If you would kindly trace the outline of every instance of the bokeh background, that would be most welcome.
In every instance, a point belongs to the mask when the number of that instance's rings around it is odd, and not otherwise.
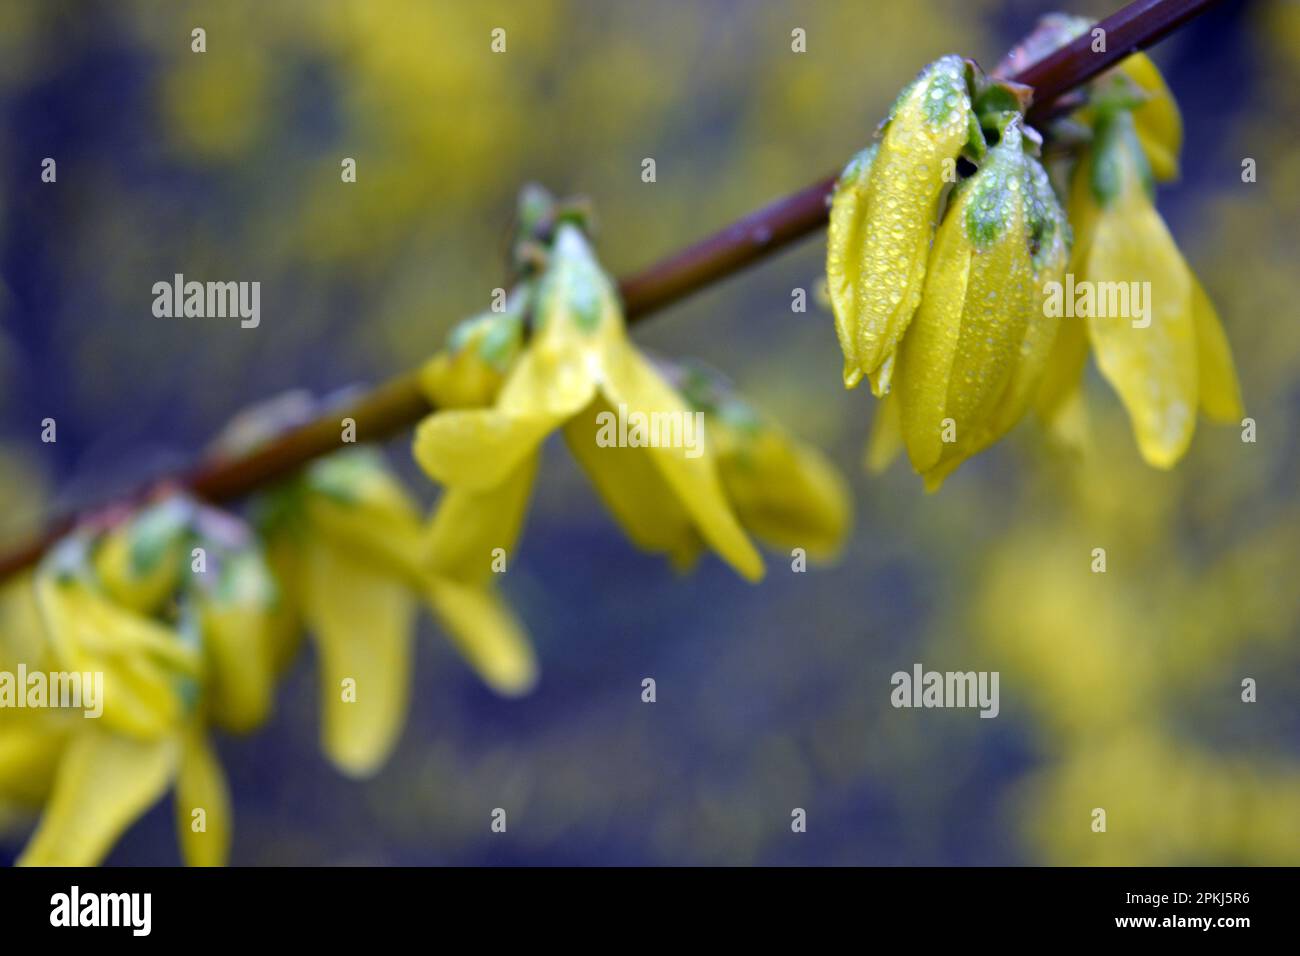
[[[318,751],[315,668],[308,648],[282,687],[274,720],[253,736],[218,740],[236,802],[235,864],[615,863],[749,864],[1300,863],[1300,507],[1300,273],[1296,268],[1300,182],[1300,3],[1228,2],[1153,52],[1185,112],[1183,180],[1160,190],[1161,210],[1218,307],[1234,349],[1258,443],[1202,421],[1188,458],[1171,474],[1143,467],[1117,401],[1090,370],[1091,444],[1083,454],[1055,449],[1030,422],[928,497],[905,465],[869,479],[860,462],[872,411],[866,394],[843,392],[831,319],[821,308],[791,313],[791,288],[817,284],[825,247],[819,237],[638,327],[637,339],[668,355],[692,354],[724,369],[757,404],[828,451],[853,481],[858,526],[841,564],[796,575],[778,553],[762,586],[747,586],[712,557],[686,577],[627,544],[561,446],[549,448],[523,548],[502,585],[537,644],[543,679],[529,698],[503,701],[486,690],[425,620],[409,721],[394,759],[364,783],[336,775]],[[604,262],[624,274],[835,168],[866,142],[897,91],[927,60],[955,50],[990,66],[1052,4],[1019,0],[824,2],[452,2],[389,0],[178,3],[9,1],[0,5],[0,540],[14,539],[51,510],[93,498],[193,455],[241,406],[293,386],[323,390],[384,378],[434,351],[453,322],[483,308],[503,276],[504,237],[518,186],[529,179],[595,200]],[[242,331],[236,321],[154,319],[151,285],[173,275],[262,281],[262,326]],[[889,674],[918,662],[934,670],[999,670],[1002,715],[891,709]],[[169,799],[123,837],[110,864],[170,864],[178,860]],[[399,440],[390,457],[432,502]],[[0,862],[22,845],[23,827],[0,838]],[[491,835],[489,813],[508,808],[509,834]],[[39,182],[43,157],[58,159],[58,185]],[[358,183],[339,183],[343,156],[358,159]],[[1091,548],[1107,548],[1108,574],[1090,573]],[[58,419],[58,444],[39,442],[42,418]],[[807,809],[808,833],[791,834],[791,807]],[[1107,808],[1108,833],[1091,833],[1090,809]],[[1245,676],[1259,681],[1258,704],[1239,701]],[[208,53],[190,53],[192,27],[206,28]],[[657,680],[658,704],[641,703],[640,681]],[[1241,183],[1242,158],[1257,160],[1258,183]],[[807,54],[791,53],[792,28],[807,30]],[[494,27],[507,29],[507,53],[489,51]],[[1114,4],[1084,1],[1071,10],[1101,16]],[[656,158],[658,182],[641,182],[642,158]]]

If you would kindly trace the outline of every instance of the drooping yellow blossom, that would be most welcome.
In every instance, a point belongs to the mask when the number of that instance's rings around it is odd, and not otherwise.
[[[821,451],[793,436],[738,395],[723,378],[700,364],[683,362],[665,368],[665,373],[692,406],[701,411],[717,455],[723,487],[743,528],[773,549],[801,549],[814,560],[831,561],[838,556],[852,525],[852,499],[845,479]],[[670,556],[679,567],[689,565],[704,545],[692,530],[682,549]]]
[[[844,478],[816,448],[794,438],[772,422],[761,421],[756,429],[727,418],[711,416],[706,419],[718,449],[720,474],[727,494],[743,527],[764,543],[780,549],[801,548],[816,560],[833,561],[842,548],[852,522],[851,500]]]
[[[1156,467],[1169,468],[1184,454],[1194,430],[1197,406],[1216,420],[1235,421],[1241,414],[1240,394],[1227,341],[1211,303],[1184,262],[1152,202],[1152,180],[1176,179],[1183,134],[1179,108],[1153,61],[1137,52],[1090,84],[1090,104],[1074,115],[1093,134],[1073,172],[1068,210],[1077,240],[1069,267],[1067,288],[1092,297],[1083,306],[1087,319],[1064,317],[1034,404],[1051,429],[1071,444],[1082,444],[1085,418],[1082,385],[1089,342],[1104,376],[1115,387],[1128,410],[1143,458]],[[1017,51],[1016,66],[1024,67],[1088,30],[1093,24],[1082,18],[1050,15]],[[1148,310],[1133,323],[1132,315],[1113,316],[1092,314],[1121,289],[1129,301],[1140,295]]]
[[[197,680],[202,672],[202,651],[184,640],[176,627],[115,604],[80,564],[89,545],[82,539],[73,539],[54,552],[34,582],[44,627],[55,658],[69,671],[103,674],[112,702],[100,719],[110,729],[143,738],[156,738],[167,734],[179,723],[187,710],[178,686],[181,679]]]
[[[855,387],[864,375],[870,377],[874,394],[882,395],[889,390],[894,353],[920,302],[940,201],[946,185],[955,180],[955,161],[979,130],[972,109],[966,62],[957,56],[946,56],[928,65],[899,97],[885,125],[879,147],[865,150],[849,163],[833,195],[827,261],[830,295],[844,360],[845,387]]]
[[[1015,242],[970,264],[954,219],[971,213],[972,192],[993,181],[996,158],[980,159],[973,135],[961,148],[979,171],[952,189],[927,265],[920,303],[891,364],[882,365],[873,383],[878,396],[892,378],[899,395],[888,395],[876,418],[866,457],[869,470],[881,471],[903,443],[931,491],[963,460],[1000,439],[1031,405],[1067,444],[1083,445],[1087,423],[1080,385],[1089,345],[1129,411],[1145,460],[1169,468],[1185,451],[1194,428],[1197,405],[1214,419],[1233,420],[1242,414],[1239,391],[1227,342],[1210,302],[1187,268],[1150,201],[1152,166],[1162,179],[1176,176],[1183,129],[1177,106],[1151,60],[1134,55],[1091,85],[1091,101],[1075,115],[1094,133],[1074,171],[1067,222],[1041,163],[1030,155],[1018,157],[1026,175],[1008,180],[1023,190],[1010,200],[1025,203],[1023,214],[1007,217],[1027,235],[1029,255]],[[847,282],[843,252],[869,224],[869,186],[876,178],[881,156],[868,150],[853,159],[837,187],[831,214],[828,289],[843,341],[853,285]],[[1051,15],[998,67],[997,76],[1025,67],[1088,29],[1088,21]],[[988,83],[974,73],[971,105],[981,131],[1002,126],[1024,109],[1020,88],[1004,81]],[[1121,288],[1146,318],[1138,323],[1091,308],[1093,303],[1117,301],[1110,291]],[[1087,305],[1062,304],[1078,287],[1095,296]],[[1080,142],[1078,123],[1061,133],[1067,144]],[[986,299],[982,312],[976,305],[976,294]],[[1070,231],[1076,239],[1070,259]]]
[[[415,613],[421,601],[429,607],[456,647],[486,682],[501,694],[525,693],[536,680],[536,663],[524,629],[485,581],[469,584],[432,573],[425,565],[422,522],[416,504],[373,452],[358,448],[320,460],[308,468],[300,481],[268,500],[266,529],[276,573],[293,605],[283,626],[292,635],[303,625],[316,642],[321,666],[322,747],[341,770],[359,776],[374,772],[388,756],[403,725],[408,703]]]
[[[1056,330],[1056,322],[1043,317],[1036,289],[1041,278],[1059,273],[1065,263],[1065,228],[1045,173],[1024,151],[1019,119],[1010,121],[978,172],[961,186],[947,210],[935,241],[921,305],[901,346],[895,379],[901,433],[914,469],[925,477],[928,489],[934,490],[961,461],[999,439],[1022,416],[1041,377]]]
[[[577,225],[563,221],[558,227],[546,270],[537,282],[533,335],[512,367],[491,408],[436,411],[417,428],[413,451],[422,468],[454,494],[435,520],[428,553],[443,572],[471,580],[487,571],[496,549],[511,552],[519,532],[542,441],[553,431],[562,430],[571,450],[591,478],[603,500],[636,544],[653,552],[672,554],[682,541],[682,529],[689,526],[742,575],[754,581],[762,576],[762,562],[728,504],[707,434],[698,434],[692,448],[675,442],[609,441],[608,421],[683,422],[692,412],[686,402],[629,343],[616,293]]]
[[[1193,435],[1198,407],[1215,420],[1234,421],[1241,416],[1240,390],[1227,341],[1211,303],[1187,265],[1153,203],[1150,170],[1129,109],[1118,107],[1100,111],[1095,121],[1094,142],[1073,173],[1069,211],[1078,237],[1070,269],[1076,284],[1095,295],[1095,302],[1088,308],[1087,331],[1101,373],[1116,390],[1128,411],[1142,457],[1154,467],[1171,468],[1185,452]],[[1133,306],[1121,316],[1100,307],[1108,289],[1127,291],[1131,302],[1142,300],[1147,307],[1141,316]]]

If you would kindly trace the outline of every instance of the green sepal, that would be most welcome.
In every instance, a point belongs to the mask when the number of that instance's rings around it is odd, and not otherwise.
[[[383,471],[385,466],[381,454],[374,449],[359,447],[330,454],[312,463],[304,473],[304,488],[308,492],[320,494],[341,505],[354,506],[362,500],[357,490],[365,477],[377,470]]]
[[[146,575],[157,568],[158,564],[190,529],[194,514],[193,502],[182,496],[172,496],[161,502],[147,507],[132,519],[127,532],[129,543],[129,560],[132,573],[138,577]]]
[[[1154,179],[1149,162],[1137,139],[1131,111],[1124,108],[1115,108],[1099,113],[1094,128],[1094,137],[1090,184],[1094,199],[1105,209],[1118,198],[1123,188],[1125,162],[1135,163],[1140,185],[1150,197],[1154,198]]]

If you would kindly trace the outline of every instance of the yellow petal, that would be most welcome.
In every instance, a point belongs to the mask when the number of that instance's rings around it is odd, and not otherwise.
[[[1240,388],[1229,344],[1213,305],[1194,275],[1190,275],[1192,290],[1192,310],[1196,337],[1199,397],[1200,408],[1212,419],[1227,423],[1238,423],[1243,415],[1243,409]]]
[[[377,562],[396,574],[416,575],[422,558],[423,532],[419,511],[415,501],[387,468],[379,456],[358,452],[336,454],[320,461],[308,476],[309,493],[304,498],[305,515],[312,534],[329,537],[340,547]],[[328,466],[333,473],[322,474],[319,466]]]
[[[1052,289],[1061,290],[1070,255],[1070,227],[1044,167],[1034,158],[1024,160],[1028,190],[1029,231],[1032,241],[1033,290],[1029,300],[1030,310],[1019,352],[1006,388],[989,420],[983,440],[984,445],[991,444],[1009,431],[1023,416],[1030,405],[1041,398],[1044,378],[1058,371],[1053,364],[1058,358],[1057,347],[1061,333],[1061,309],[1048,308]],[[1086,350],[1081,323],[1074,319],[1076,347]]]
[[[903,449],[898,393],[898,389],[892,389],[878,402],[864,459],[866,469],[873,474],[883,473],[897,457]]]
[[[1072,401],[1080,397],[1088,351],[1088,338],[1085,320],[1078,318],[1064,318],[1060,322],[1035,399],[1035,406],[1042,420],[1049,425],[1053,424]]]
[[[527,285],[522,283],[510,296],[503,312],[487,312],[459,324],[450,334],[448,347],[439,352],[419,369],[420,388],[435,407],[443,409],[481,407],[491,404],[504,381],[504,374],[517,355],[522,342]]]
[[[1165,181],[1177,178],[1179,171],[1179,158],[1183,134],[1181,117],[1177,104],[1154,63],[1143,52],[1130,55],[1120,64],[1119,69],[1137,84],[1149,96],[1146,101],[1133,110],[1135,131],[1156,179]]]
[[[576,416],[565,426],[566,444],[592,482],[605,505],[634,544],[643,550],[672,557],[691,550],[697,534],[691,516],[647,450],[639,447],[601,446],[597,444],[600,416],[617,414],[603,397],[598,397],[587,409]]]
[[[227,862],[233,829],[233,818],[231,800],[225,773],[204,732],[198,727],[190,727],[183,733],[174,798],[179,841],[184,862],[189,866],[224,866]]]
[[[836,185],[832,198],[829,219],[826,268],[828,294],[844,359],[844,379],[846,387],[854,387],[861,378],[857,350],[858,295],[861,263],[860,250],[867,211],[866,199],[871,166],[879,147],[873,143],[854,157],[845,168]]]
[[[424,546],[426,568],[439,576],[469,584],[482,583],[490,578],[495,549],[501,548],[508,556],[514,554],[526,515],[538,464],[538,456],[533,455],[497,486],[485,491],[471,491],[459,488],[448,488],[437,504]]]
[[[1090,426],[1083,385],[1081,381],[1078,386],[1064,398],[1054,415],[1047,423],[1049,437],[1068,451],[1078,454],[1087,453],[1091,446]],[[1067,326],[1063,322],[1062,329]]]
[[[11,578],[0,586],[0,670],[15,671],[19,662],[25,663],[30,670],[41,668],[47,670],[46,661],[51,652],[46,638],[32,572],[27,572]]]
[[[135,612],[148,615],[155,613],[174,592],[178,585],[183,554],[179,538],[164,545],[161,553],[152,556],[148,562],[140,561],[134,524],[127,524],[108,533],[97,549],[94,560],[96,572],[105,589],[117,604]]]
[[[878,398],[883,399],[891,390],[894,370],[896,365],[897,349],[888,354],[876,369],[867,375],[872,394]]]
[[[549,266],[538,288],[534,335],[509,374],[492,409],[442,411],[426,418],[416,430],[414,449],[416,460],[436,482],[471,490],[485,490],[497,486],[520,467],[549,433],[589,404],[604,373],[605,353],[624,341],[623,321],[613,288],[597,264],[583,236],[569,223],[559,228]]]
[[[1059,311],[1047,308],[1047,287],[1059,287],[1065,270],[1067,253],[1065,238],[1059,231],[1053,231],[1042,251],[1041,268],[1033,275],[1033,293],[1028,300],[1031,304],[1023,335],[1005,387],[984,422],[973,431],[968,431],[961,454],[953,459],[953,465],[986,449],[1001,439],[1018,423],[1040,390],[1043,378],[1051,362],[1061,323]],[[929,486],[935,491],[953,468],[936,470],[927,475]],[[1041,189],[1050,189],[1043,174]],[[1077,320],[1070,320],[1081,329],[1083,324]],[[1055,205],[1055,199],[1049,197],[1049,202]]]
[[[976,257],[969,274],[960,335],[948,381],[947,412],[957,423],[958,434],[975,434],[985,425],[1017,364],[1033,300],[1032,272],[1027,248],[1018,222],[1008,230],[1009,238]]]
[[[268,644],[275,674],[282,674],[296,656],[302,642],[303,628],[300,614],[301,596],[301,554],[305,546],[301,532],[281,530],[263,539],[267,560],[276,584],[275,601],[270,611]]]
[[[37,583],[37,596],[52,644],[62,669],[103,674],[104,704],[102,720],[108,727],[142,737],[157,737],[170,732],[182,717],[184,681],[196,679],[202,670],[198,650],[182,642],[176,633],[159,624],[110,604],[77,580],[60,580],[51,574],[40,574]]]
[[[413,450],[416,460],[433,479],[449,486],[482,491],[498,486],[535,454],[542,441],[570,415],[580,410],[580,406],[562,414],[510,414],[497,409],[452,411],[437,413],[425,419],[416,429]],[[594,394],[594,386],[588,381],[587,398]]]
[[[966,89],[964,64],[959,57],[949,56],[931,63],[902,98],[889,122],[871,169],[867,197],[867,219],[862,233],[857,328],[857,359],[861,373],[872,375],[897,347],[920,302],[940,196],[945,188],[944,161],[955,161],[969,138],[971,105]],[[889,388],[888,381],[876,383],[879,395]]]
[[[29,806],[43,803],[50,788],[70,730],[83,718],[80,714],[67,719],[48,711],[6,713],[0,721],[0,801],[14,801]]]
[[[437,409],[475,408],[489,405],[495,397],[504,377],[489,365],[475,359],[471,349],[457,354],[442,349],[420,368],[420,388]]]
[[[939,491],[946,480],[960,465],[965,459],[965,455],[943,458],[933,468],[921,473],[926,492],[931,494]]]
[[[950,374],[956,351],[972,264],[971,248],[964,234],[963,216],[949,214],[937,235],[924,295],[918,314],[898,352],[899,373],[893,389],[898,393],[901,430],[909,456],[915,469],[923,472],[933,467],[940,459]]]
[[[1131,317],[1090,317],[1087,326],[1099,369],[1114,388],[1127,408],[1143,458],[1154,467],[1171,468],[1186,450],[1194,432],[1197,401],[1196,340],[1192,314],[1190,274],[1161,218],[1147,202],[1126,201],[1100,213],[1085,266],[1085,276],[1095,290],[1108,288],[1101,283],[1151,283],[1148,287],[1149,327],[1135,327]]]
[[[428,596],[434,611],[456,647],[479,676],[498,693],[509,695],[523,694],[532,689],[537,677],[537,666],[531,645],[522,626],[497,595],[487,588],[434,579],[429,585]]]
[[[221,556],[215,569],[216,579],[199,590],[196,603],[198,635],[207,663],[205,699],[210,716],[220,727],[245,733],[265,721],[272,707],[276,669],[273,627],[277,586],[260,549],[249,547]]]
[[[305,557],[302,583],[305,621],[316,642],[320,659],[323,749],[342,771],[355,776],[372,774],[387,757],[404,723],[408,700],[414,603],[405,582],[325,541],[318,541]]]
[[[724,488],[743,527],[762,541],[778,549],[803,548],[813,559],[831,561],[839,554],[852,522],[852,502],[845,479],[820,451],[793,438],[773,423],[763,423],[752,432],[731,427],[712,416],[709,423],[720,449],[720,467]]]
[[[698,434],[695,451],[684,447],[654,447],[638,449],[651,459],[681,505],[686,509],[700,534],[719,555],[744,577],[754,582],[763,576],[763,561],[738,522],[725,496],[706,434]],[[671,417],[693,414],[681,397],[633,347],[627,346],[610,354],[607,379],[601,389],[610,407],[626,406],[627,414],[667,414]],[[600,448],[591,461],[598,470],[615,458],[604,453],[621,451],[616,448]]]
[[[206,602],[200,613],[203,642],[209,665],[208,702],[213,720],[221,727],[236,732],[248,732],[263,723],[270,712],[273,701],[275,669],[272,646],[272,620],[267,609],[247,604]]]
[[[91,866],[99,864],[125,829],[155,803],[168,788],[177,767],[179,745],[175,735],[147,741],[112,732],[94,724],[78,732],[69,743],[59,767],[51,796],[36,830],[18,861],[20,865],[49,866]]]
[[[900,355],[899,385],[904,437],[916,471],[931,476],[928,485],[932,490],[949,470],[933,471],[941,462],[962,460],[978,450],[1018,361],[1034,302],[1034,274],[1028,246],[1025,203],[1026,181],[1018,130],[1009,126],[1000,144],[989,152],[987,161],[949,210],[939,231],[924,300]]]

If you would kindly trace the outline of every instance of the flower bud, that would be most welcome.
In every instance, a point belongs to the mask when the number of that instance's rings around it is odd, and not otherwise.
[[[854,387],[864,375],[870,376],[875,394],[888,392],[894,352],[920,302],[940,200],[946,184],[955,180],[955,162],[973,135],[983,147],[972,108],[966,61],[956,56],[945,56],[926,67],[915,81],[905,89],[894,106],[877,151],[860,154],[846,171],[832,201],[833,230],[828,250],[828,273],[832,288],[832,302],[845,358],[845,386]]]
[[[528,298],[528,286],[524,285],[508,297],[505,312],[487,312],[458,324],[451,334],[446,347],[434,355],[420,370],[421,390],[437,408],[481,407],[491,404],[522,344],[524,312]]]

